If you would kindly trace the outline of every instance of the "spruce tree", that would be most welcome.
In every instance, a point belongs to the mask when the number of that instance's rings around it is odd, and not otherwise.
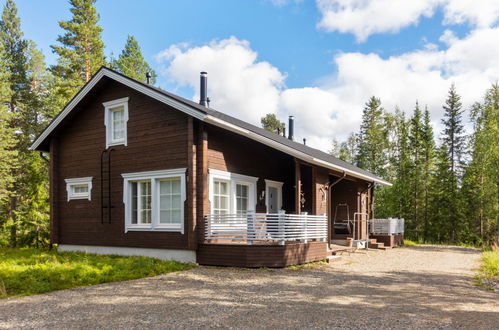
[[[471,141],[472,147],[472,160],[467,168],[463,181],[463,192],[465,196],[467,227],[467,232],[463,233],[472,243],[476,243],[475,236],[483,243],[487,245],[497,244],[499,233],[499,118],[499,85],[496,83],[488,90],[482,103],[474,106],[471,116],[474,126],[474,130]]]
[[[462,178],[463,162],[463,158],[465,151],[466,138],[462,121],[462,116],[463,112],[460,97],[456,91],[455,85],[453,83],[449,90],[447,98],[443,107],[444,111],[444,118],[441,120],[444,127],[442,138],[442,144],[447,150],[447,158],[449,162],[449,169],[451,177],[447,187],[451,200],[450,209],[448,213],[450,214],[450,230],[449,237],[451,241],[457,241],[456,232],[462,219],[460,215],[460,202],[459,186]]]
[[[111,66],[116,68],[120,72],[134,79],[144,82],[146,82],[146,73],[150,73],[152,76],[150,83],[154,84],[156,81],[156,73],[145,60],[142,53],[138,42],[134,36],[128,35],[127,41],[124,48],[118,58]]]
[[[64,34],[58,36],[57,41],[61,44],[52,46],[53,51],[59,56],[57,65],[51,68],[52,73],[57,77],[56,86],[56,92],[60,99],[57,106],[62,107],[84,84],[90,80],[92,76],[101,66],[105,65],[104,52],[104,44],[101,38],[102,28],[98,24],[99,16],[94,5],[96,0],[70,0],[72,18],[67,21],[59,21],[60,27],[65,30]]]
[[[423,189],[423,206],[422,218],[423,226],[423,236],[426,241],[428,238],[432,229],[431,222],[431,200],[432,178],[434,170],[435,146],[433,129],[431,125],[430,114],[426,106],[424,113],[422,132],[422,143],[423,169],[421,182]]]
[[[461,170],[462,166],[463,156],[465,152],[465,133],[462,121],[462,116],[463,112],[460,97],[457,93],[454,83],[452,84],[449,90],[447,98],[443,107],[444,111],[444,117],[442,121],[444,128],[442,139],[442,143],[446,146],[450,164],[450,169],[457,181],[459,180],[462,174]]]
[[[410,168],[409,180],[412,187],[412,194],[411,199],[412,203],[411,214],[410,218],[407,224],[409,228],[416,236],[419,240],[421,238],[423,227],[422,218],[423,210],[423,190],[424,190],[422,182],[423,176],[424,155],[423,144],[423,130],[422,113],[417,101],[413,115],[410,120],[409,132],[408,141],[409,139],[410,157],[411,161]]]
[[[363,112],[361,128],[358,139],[357,165],[375,174],[383,176],[386,159],[384,152],[387,144],[386,139],[387,133],[383,125],[383,115],[384,111],[381,105],[381,100],[373,95],[365,105]]]

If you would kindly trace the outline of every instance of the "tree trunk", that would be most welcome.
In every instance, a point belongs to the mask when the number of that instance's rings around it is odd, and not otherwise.
[[[11,228],[11,235],[10,239],[12,248],[17,246],[17,216],[15,210],[16,212],[17,206],[17,197],[13,195],[10,199],[10,206],[9,215],[13,222]]]

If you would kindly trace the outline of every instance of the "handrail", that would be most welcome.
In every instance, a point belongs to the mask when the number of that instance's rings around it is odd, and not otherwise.
[[[205,240],[221,240],[244,241],[248,244],[252,244],[257,241],[263,241],[276,242],[283,245],[287,241],[301,241],[306,243],[309,240],[314,239],[326,241],[327,235],[327,215],[291,214],[280,213],[276,214],[257,213],[249,212],[244,214],[210,214],[205,216]]]
[[[385,235],[404,234],[404,228],[405,222],[404,218],[390,218],[386,219],[370,219],[370,234]]]

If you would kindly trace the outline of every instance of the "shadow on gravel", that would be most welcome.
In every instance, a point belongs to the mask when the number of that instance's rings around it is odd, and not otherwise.
[[[416,246],[405,246],[403,247],[404,249],[430,252],[453,252],[463,254],[480,254],[482,251],[478,248],[454,246],[429,245],[420,245]]]
[[[436,327],[445,328],[464,327],[493,329],[497,324],[497,311],[489,308],[499,296],[474,287],[469,277],[445,274],[406,272],[388,272],[374,276],[353,273],[325,266],[316,269],[292,270],[261,270],[202,267],[186,272],[133,281],[58,292],[22,300],[0,302],[0,328],[3,320],[14,327],[22,326],[26,320],[42,327],[63,327],[78,324],[83,327],[92,326],[140,327],[144,326],[165,327],[196,327],[200,326],[245,328],[294,327],[390,327],[394,328],[417,327]],[[42,323],[33,323],[33,318],[38,318]]]

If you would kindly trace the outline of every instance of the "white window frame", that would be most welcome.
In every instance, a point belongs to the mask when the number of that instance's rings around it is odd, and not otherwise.
[[[93,177],[83,177],[81,178],[71,178],[65,179],[66,184],[67,198],[68,201],[73,200],[79,200],[86,199],[91,200],[91,196],[92,184]],[[75,193],[75,186],[85,185],[89,188],[88,189],[87,193]]]
[[[229,214],[236,214],[236,184],[242,184],[248,186],[248,212],[255,212],[257,196],[257,184],[258,178],[250,176],[228,172],[214,169],[209,169],[209,193],[210,209],[213,210],[214,208],[214,181],[216,180],[229,181]]]
[[[276,181],[270,180],[265,179],[265,190],[266,204],[267,214],[268,212],[268,207],[270,204],[269,198],[270,194],[269,193],[269,189],[270,187],[277,188],[278,194],[277,199],[278,207],[278,211],[282,210],[282,192],[283,182]]]
[[[105,109],[104,122],[106,129],[106,148],[117,145],[123,145],[127,146],[127,124],[129,116],[128,113],[128,103],[129,97],[124,97],[126,98],[122,98],[102,103]],[[123,105],[124,111],[124,135],[122,139],[113,140],[113,128],[112,119],[113,121],[112,113],[114,109]]]
[[[184,228],[185,218],[184,205],[186,198],[186,168],[174,169],[155,171],[128,173],[122,174],[123,180],[123,201],[125,208],[125,234],[129,231],[155,231],[178,232],[184,234]],[[161,179],[176,178],[180,178],[181,201],[180,216],[182,221],[178,224],[164,224],[160,223],[160,202],[159,183]],[[151,224],[132,224],[132,196],[131,192],[132,182],[139,181],[146,181],[151,180],[151,191],[152,195],[151,200]]]

